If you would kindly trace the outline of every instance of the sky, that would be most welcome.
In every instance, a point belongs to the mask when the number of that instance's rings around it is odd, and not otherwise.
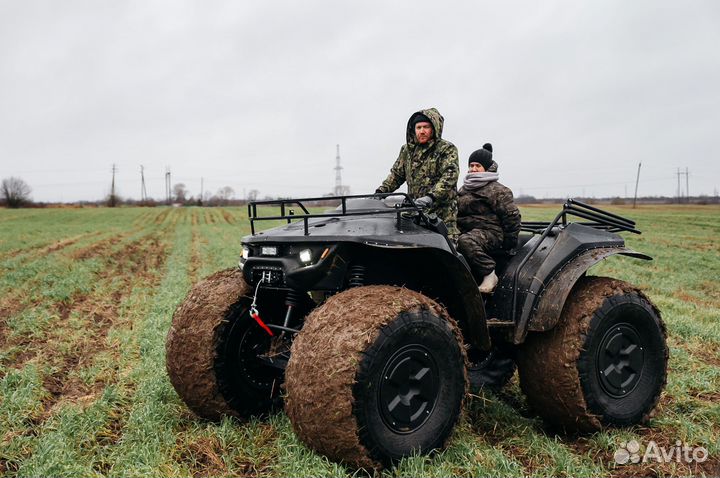
[[[470,152],[491,141],[502,181],[517,194],[539,197],[633,196],[638,164],[642,162],[638,195],[677,195],[678,169],[687,170],[690,195],[716,195],[720,185],[720,2],[651,0],[587,2],[565,1],[443,2],[232,1],[0,0],[0,178],[20,177],[30,185],[35,201],[98,200],[109,194],[114,164],[117,193],[126,198],[140,199],[142,164],[149,197],[165,197],[165,171],[170,168],[172,183],[185,183],[191,195],[210,193],[229,185],[239,199],[256,189],[259,196],[319,196],[334,190],[336,145],[340,145],[343,184],[354,194],[371,193],[383,181],[404,142],[407,119],[416,110],[435,106],[445,118],[444,137],[459,148],[462,181]]]

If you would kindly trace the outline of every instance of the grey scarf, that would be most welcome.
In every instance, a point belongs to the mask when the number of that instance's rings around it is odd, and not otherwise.
[[[499,180],[499,173],[495,172],[489,172],[485,172],[469,173],[465,177],[463,186],[467,189],[472,190],[480,188],[486,186],[488,183]]]

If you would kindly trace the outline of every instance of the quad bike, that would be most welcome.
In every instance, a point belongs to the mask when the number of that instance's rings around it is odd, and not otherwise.
[[[469,388],[502,387],[518,368],[520,384],[531,406],[548,424],[570,431],[592,431],[608,426],[623,426],[644,422],[655,407],[666,382],[668,352],[665,327],[656,306],[635,286],[612,278],[586,276],[588,268],[614,254],[649,260],[648,256],[628,249],[618,232],[639,233],[633,221],[570,198],[551,222],[524,222],[518,248],[496,258],[499,283],[492,295],[481,295],[466,260],[457,251],[442,221],[416,207],[408,195],[378,194],[254,202],[247,205],[252,234],[243,238],[240,267],[218,272],[195,285],[175,313],[167,341],[167,370],[177,393],[196,414],[209,419],[263,415],[283,405],[298,436],[313,449],[337,461],[365,468],[383,467],[413,453],[426,453],[443,448],[456,423]],[[331,200],[338,202],[337,209],[321,213],[311,212],[306,205]],[[286,220],[284,225],[258,233],[256,222]]]

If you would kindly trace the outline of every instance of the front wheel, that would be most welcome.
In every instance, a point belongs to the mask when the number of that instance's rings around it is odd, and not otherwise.
[[[559,324],[552,331],[530,335],[518,355],[520,382],[531,406],[550,424],[572,431],[593,431],[606,426],[624,426],[645,422],[656,405],[666,382],[668,353],[665,327],[658,310],[643,293],[631,285],[621,281],[603,277],[584,277],[578,281],[565,304]]]
[[[466,388],[465,356],[459,329],[441,306],[418,292],[391,286],[366,286],[351,289],[334,296],[308,316],[305,325],[293,344],[291,359],[286,372],[287,395],[286,411],[298,436],[310,447],[334,460],[365,468],[378,468],[415,453],[424,454],[443,447],[458,420]]]
[[[241,417],[264,414],[279,404],[284,365],[289,354],[289,342],[284,338],[272,338],[255,323],[248,313],[251,291],[238,269],[228,269],[216,273],[196,284],[174,314],[166,345],[166,366],[171,383],[182,400],[198,415],[204,418],[216,420],[226,415]],[[274,297],[261,297],[268,304],[266,321],[276,320],[282,313],[282,300]]]

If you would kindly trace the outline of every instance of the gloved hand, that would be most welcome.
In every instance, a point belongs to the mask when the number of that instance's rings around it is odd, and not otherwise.
[[[424,196],[420,198],[419,198],[414,201],[414,204],[418,207],[422,208],[426,208],[430,207],[433,203],[433,201],[432,197],[428,196]]]
[[[502,247],[502,249],[508,251],[513,249],[517,246],[518,242],[518,241],[517,237],[508,237],[503,240]]]

